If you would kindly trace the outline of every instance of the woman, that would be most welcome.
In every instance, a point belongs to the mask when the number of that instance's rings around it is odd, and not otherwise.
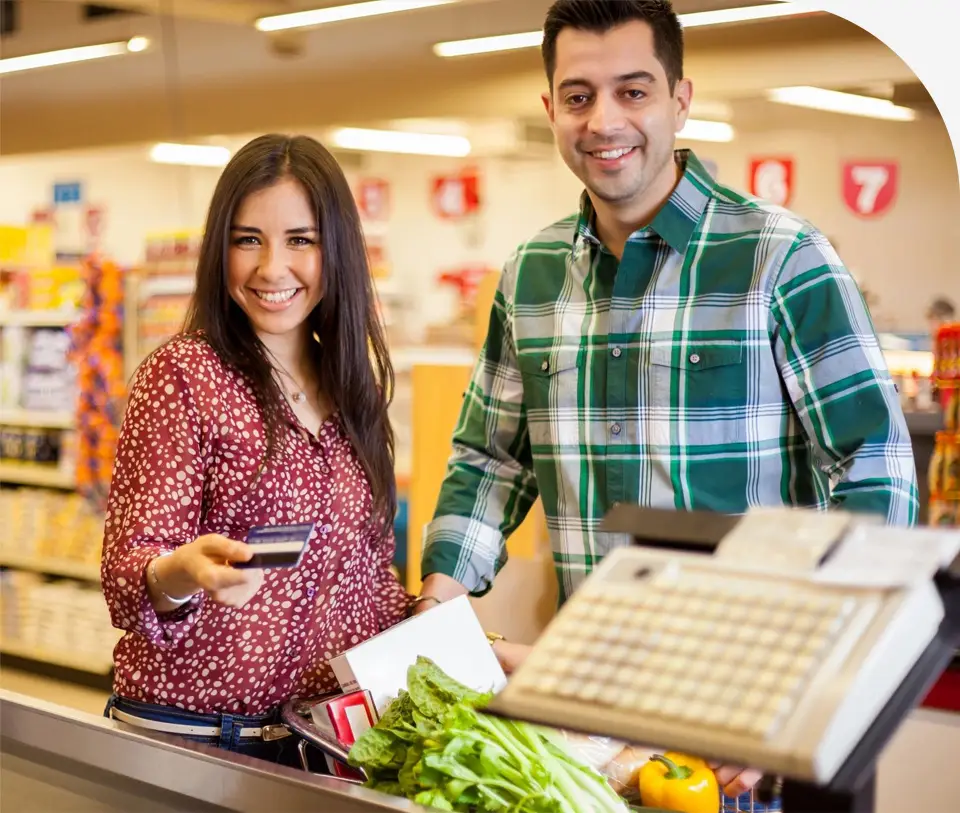
[[[214,192],[198,263],[196,288],[184,332],[153,353],[138,369],[121,432],[106,519],[101,581],[115,627],[127,631],[115,650],[115,682],[107,714],[132,725],[195,737],[233,750],[286,761],[294,750],[275,740],[279,707],[293,696],[310,696],[337,689],[328,659],[404,618],[411,601],[392,573],[395,497],[392,432],[387,411],[393,376],[375,304],[358,213],[346,179],[331,154],[311,138],[267,135],[248,143],[227,165]],[[237,569],[233,565],[251,560],[252,547],[242,541],[254,525],[315,523],[301,563],[294,569]]]

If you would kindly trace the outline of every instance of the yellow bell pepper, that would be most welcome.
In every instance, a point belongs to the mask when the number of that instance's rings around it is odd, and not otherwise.
[[[638,783],[642,802],[644,806],[683,813],[718,813],[720,806],[720,794],[716,777],[705,761],[699,758],[667,751],[664,755],[653,755],[639,772]]]

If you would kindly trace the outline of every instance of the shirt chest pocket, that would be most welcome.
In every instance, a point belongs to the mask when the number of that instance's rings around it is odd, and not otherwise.
[[[651,348],[650,357],[652,386],[650,395],[657,406],[668,406],[671,410],[680,409],[687,413],[700,411],[704,414],[714,412],[721,418],[721,413],[735,407],[741,412],[749,401],[747,366],[744,362],[744,350],[742,341],[731,340],[723,342],[693,342],[681,347],[670,343],[656,344]]]
[[[585,411],[582,370],[585,362],[585,352],[579,348],[553,349],[528,351],[518,354],[518,364],[522,378],[524,403],[526,410],[530,438],[533,445],[553,445],[578,444],[581,422]]]

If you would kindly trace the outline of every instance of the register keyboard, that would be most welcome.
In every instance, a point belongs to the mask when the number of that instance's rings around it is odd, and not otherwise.
[[[943,605],[933,584],[928,579],[901,586],[859,586],[818,580],[815,573],[774,572],[702,555],[625,547],[611,552],[545,631],[531,655],[490,707],[494,713],[592,733],[601,733],[644,745],[682,749],[710,758],[820,782],[829,781],[934,636],[943,617]]]

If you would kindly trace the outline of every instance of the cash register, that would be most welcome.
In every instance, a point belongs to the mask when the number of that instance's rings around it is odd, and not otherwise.
[[[790,508],[756,510],[737,517],[620,505],[605,518],[604,530],[633,540],[609,553],[548,626],[527,660],[489,707],[491,713],[657,747],[681,750],[730,764],[747,765],[781,778],[783,813],[818,811],[869,813],[874,809],[875,761],[904,718],[923,699],[960,644],[960,530],[892,528],[868,516]]]

